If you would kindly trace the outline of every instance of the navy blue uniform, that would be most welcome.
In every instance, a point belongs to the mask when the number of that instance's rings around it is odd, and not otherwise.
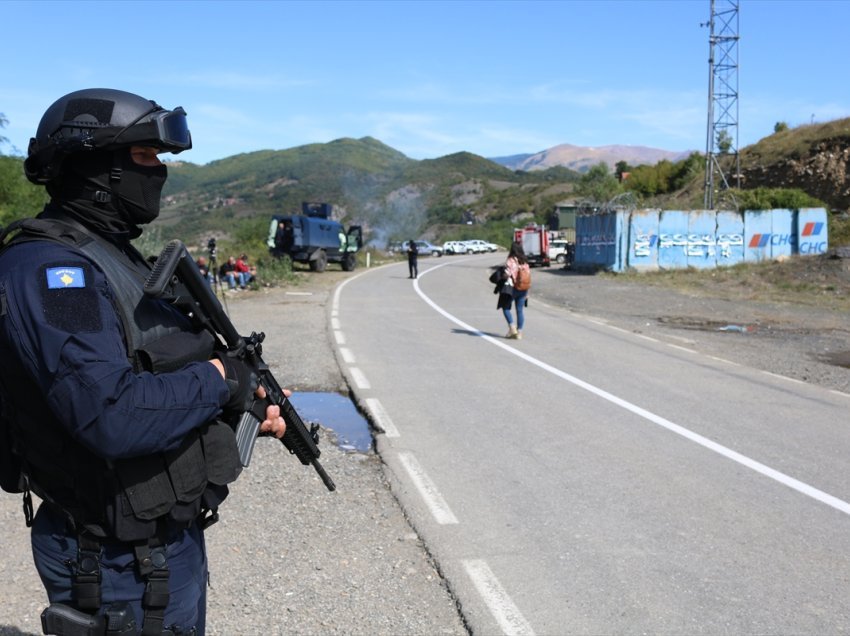
[[[15,244],[0,255],[0,372],[4,386],[28,387],[32,393],[11,396],[16,403],[36,405],[36,412],[53,421],[90,452],[106,460],[139,457],[176,449],[187,433],[214,419],[228,399],[229,389],[214,365],[196,361],[173,373],[135,373],[128,359],[122,328],[105,275],[82,254],[64,245],[45,240]],[[164,625],[203,628],[203,606],[206,577],[206,562],[202,531],[195,525],[187,531],[181,530],[168,537],[172,600],[166,611]],[[35,561],[51,602],[69,602],[72,576],[67,562],[76,558],[76,546],[61,513],[42,504],[31,533]],[[104,541],[103,606],[118,601],[134,601],[139,626],[142,620],[141,599],[143,584],[132,566],[133,550]],[[26,425],[44,428],[44,422],[35,419]],[[29,382],[15,381],[23,375]]]

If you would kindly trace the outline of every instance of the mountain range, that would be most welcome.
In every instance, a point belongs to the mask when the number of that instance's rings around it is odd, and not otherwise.
[[[544,170],[558,165],[579,172],[586,172],[590,167],[604,162],[613,172],[618,161],[624,161],[631,166],[644,165],[653,165],[664,159],[674,162],[687,158],[693,151],[677,152],[641,146],[619,145],[611,145],[596,147],[585,147],[568,144],[561,144],[533,154],[522,154],[500,157],[493,157],[488,159],[512,170],[521,170],[525,171]]]
[[[690,153],[623,145],[590,148],[564,144],[534,154],[488,159],[465,151],[434,159],[414,160],[372,137],[346,138],[282,150],[263,150],[237,155],[202,165],[171,161],[158,225],[167,226],[169,235],[232,238],[238,242],[263,241],[271,214],[297,213],[303,201],[331,202],[337,219],[362,226],[372,239],[388,241],[412,236],[441,241],[459,238],[503,238],[519,223],[531,221],[546,222],[557,205],[577,198],[605,202],[610,194],[581,189],[584,169],[605,162],[613,171],[617,162],[624,161],[633,167],[655,165],[662,160],[685,164]],[[741,182],[744,188],[797,188],[841,211],[850,208],[850,119],[780,131],[741,151]],[[642,204],[654,207],[677,206],[669,209],[696,209],[703,203],[704,167],[699,161],[684,166],[674,191],[656,189],[656,195],[643,195]]]

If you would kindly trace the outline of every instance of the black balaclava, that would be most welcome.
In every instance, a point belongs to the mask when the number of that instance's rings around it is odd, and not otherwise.
[[[66,159],[63,176],[47,185],[48,191],[56,203],[81,222],[103,233],[120,238],[122,234],[129,238],[135,238],[142,233],[138,226],[152,222],[159,214],[161,192],[167,177],[167,169],[165,165],[150,167],[138,165],[132,160],[129,147],[112,151],[93,151],[77,154]]]

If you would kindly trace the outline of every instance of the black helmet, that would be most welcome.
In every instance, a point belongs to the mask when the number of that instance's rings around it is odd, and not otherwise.
[[[52,104],[42,117],[35,137],[30,140],[25,167],[26,176],[33,183],[44,185],[61,174],[63,161],[70,154],[94,150],[112,150],[133,145],[153,146],[176,154],[192,147],[191,136],[187,126],[185,111],[181,107],[168,111],[153,101],[131,93],[112,89],[84,89],[67,94]]]

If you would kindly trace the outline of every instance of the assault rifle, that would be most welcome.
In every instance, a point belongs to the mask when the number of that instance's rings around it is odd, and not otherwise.
[[[252,368],[267,393],[263,400],[255,396],[249,410],[242,414],[235,431],[242,465],[248,467],[261,422],[266,418],[266,407],[273,404],[278,405],[286,425],[286,431],[281,440],[290,453],[295,455],[303,465],[312,465],[330,492],[335,490],[335,485],[319,462],[318,433],[319,425],[315,423],[308,429],[286,396],[261,356],[264,333],[253,333],[248,337],[240,336],[193,260],[180,240],[172,240],[164,247],[144,285],[144,293],[150,297],[161,298],[188,309],[193,317],[227,347],[227,355],[239,359]]]

